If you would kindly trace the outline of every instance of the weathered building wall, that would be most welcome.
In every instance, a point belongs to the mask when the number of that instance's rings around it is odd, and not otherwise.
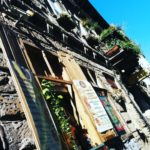
[[[32,133],[27,122],[26,118],[22,109],[21,103],[15,88],[9,68],[8,68],[6,60],[2,51],[2,45],[0,45],[0,125],[4,130],[4,136],[0,135],[4,138],[5,146],[6,144],[6,149],[15,150],[19,149],[21,150],[25,148],[35,148],[35,145],[34,140],[32,136]],[[3,149],[4,149],[4,144],[3,147],[1,142],[0,148]]]
[[[100,136],[100,135],[97,131],[95,125],[94,127],[93,121],[89,115],[87,108],[86,108],[82,98],[79,96],[81,96],[79,92],[77,90],[73,84],[73,89],[75,96],[75,103],[77,111],[79,115],[79,117],[77,114],[73,114],[76,116],[77,122],[79,122],[82,126],[88,130],[88,135],[92,142],[92,145],[95,146],[95,143],[100,144],[104,141],[103,140]],[[76,80],[86,80],[86,78],[78,64],[75,61],[73,57],[73,56],[67,54],[62,52],[60,52],[58,53],[60,61],[64,64],[64,68],[68,76],[71,81]],[[64,77],[64,80],[68,79]]]
[[[87,3],[76,1],[69,1],[68,5],[66,0],[62,1],[38,1],[34,0],[29,2],[27,4],[20,4],[20,1],[11,1],[13,5],[17,5],[17,8],[12,7],[12,14],[9,10],[7,5],[1,8],[5,12],[1,13],[0,20],[5,29],[6,39],[2,39],[7,48],[8,44],[10,48],[7,54],[7,58],[13,58],[14,62],[19,66],[20,72],[22,67],[24,69],[40,84],[42,78],[61,84],[65,87],[68,83],[71,84],[73,80],[86,80],[92,85],[92,89],[99,89],[104,90],[107,94],[107,98],[113,109],[117,117],[123,126],[127,134],[122,135],[122,139],[127,139],[130,135],[134,133],[136,139],[137,137],[136,127],[141,130],[149,137],[149,130],[145,121],[137,107],[134,99],[127,90],[117,78],[120,77],[108,64],[109,59],[105,57],[101,51],[101,43],[92,46],[87,38],[91,36],[98,38],[98,34],[104,29],[109,26],[100,15],[97,19],[94,15],[95,10]],[[16,87],[19,88],[18,93],[25,98],[20,100],[25,108],[24,111],[29,122],[32,127],[32,131],[36,137],[36,143],[40,148],[40,144],[43,145],[43,149],[45,150],[47,146],[51,147],[54,142],[55,146],[61,144],[56,142],[58,140],[56,132],[51,131],[55,128],[51,122],[55,123],[53,119],[43,98],[38,99],[35,94],[41,90],[39,86],[35,86],[39,89],[35,90],[31,80],[29,81],[27,74],[23,74],[28,83],[27,85],[23,84],[25,79],[21,80],[18,75],[14,80],[19,83]],[[0,90],[7,95],[2,95],[2,102],[1,119],[5,118],[9,120],[9,115],[13,114],[15,122],[17,117],[21,120],[15,126],[12,120],[7,124],[3,119],[4,128],[10,127],[11,133],[13,128],[18,131],[19,129],[18,135],[14,132],[10,135],[17,137],[15,141],[20,140],[18,146],[21,146],[25,138],[31,135],[30,131],[27,135],[25,130],[29,130],[18,99],[20,99],[16,94],[15,88],[11,80],[10,74],[7,68],[3,67],[0,83],[2,84]],[[88,129],[89,133],[89,137],[92,141],[92,146],[94,146],[112,138],[112,132],[109,134],[98,132],[96,127],[93,122],[91,115],[88,110],[82,102],[81,93],[76,90],[73,84],[73,88],[74,94],[69,87],[68,89],[75,101],[76,109],[74,105],[74,114],[78,123],[80,123]],[[100,27],[100,32],[97,34],[92,28],[88,29],[82,25],[85,18],[91,19],[94,18],[94,21],[98,21],[99,25],[102,23]],[[71,28],[72,23],[60,24],[60,20],[62,13],[67,13],[75,24],[75,28]],[[107,76],[109,76],[118,87],[112,87],[111,83],[107,83]],[[60,62],[55,63],[51,61],[54,56],[59,59]],[[88,8],[92,8],[93,13],[89,12]],[[79,10],[84,6],[85,11]],[[32,93],[28,88],[28,85],[32,89]],[[25,132],[20,133],[22,127]],[[60,64],[61,70],[57,69]],[[2,64],[7,63],[2,60]],[[17,144],[13,143],[11,144],[14,146]],[[11,110],[14,105],[13,112]],[[52,142],[48,139],[52,138]],[[2,56],[0,60],[3,59],[3,54]],[[134,67],[129,69],[134,70]],[[132,111],[133,116],[130,115]],[[8,51],[6,48],[4,51]],[[129,63],[126,68],[130,65]],[[9,108],[6,107],[7,104]],[[47,121],[48,118],[50,122]]]

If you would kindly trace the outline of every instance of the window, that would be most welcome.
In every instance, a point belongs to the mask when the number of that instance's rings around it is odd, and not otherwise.
[[[92,84],[97,85],[97,83],[96,80],[97,82],[95,72],[82,66],[80,66],[88,81]]]
[[[59,62],[58,57],[49,52],[45,52],[35,47],[31,46],[27,44],[25,44],[26,51],[28,56],[27,55],[28,59],[28,63],[29,62],[31,63],[29,64],[32,71],[35,75],[40,76],[50,76],[55,77],[61,79],[62,79],[62,73],[63,69],[62,68],[62,64]]]
[[[53,71],[55,75],[56,76],[61,79],[62,79],[62,75],[63,67],[62,63],[60,63],[57,56],[53,55],[52,54],[47,52],[48,53],[45,53],[47,57],[49,64],[50,64]]]
[[[54,13],[54,14],[59,16],[61,14],[65,12],[67,12],[67,11],[62,3],[57,0],[48,0],[48,2],[52,9]]]
[[[106,79],[106,80],[113,89],[118,89],[118,88],[115,82],[114,78],[106,74],[104,74],[104,76]]]

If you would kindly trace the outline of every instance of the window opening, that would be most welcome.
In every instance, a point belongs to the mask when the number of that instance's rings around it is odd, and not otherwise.
[[[93,82],[91,78],[88,73],[86,68],[82,66],[81,67],[80,65],[81,69],[89,82],[92,83]]]
[[[61,97],[61,100],[59,104],[59,108],[63,109],[64,110],[65,118],[67,118],[69,125],[71,129],[70,135],[71,134],[75,139],[76,144],[82,148],[82,150],[86,150],[92,148],[89,142],[87,142],[87,137],[85,137],[85,134],[88,134],[86,129],[81,127],[82,126],[78,123],[77,122],[74,115],[74,111],[73,107],[77,107],[76,106],[74,103],[74,97],[73,99],[68,91],[66,84],[61,84],[54,82],[51,83],[54,85],[54,90],[53,92],[57,95],[54,97]],[[54,109],[52,103],[50,103],[53,99],[49,100],[46,101],[50,110],[51,110],[53,117],[57,127],[60,134],[60,138],[62,139],[63,148],[68,150],[72,150],[72,145],[70,145],[70,141],[66,133],[62,131],[61,126],[59,126],[60,122],[59,123],[59,119],[61,116],[62,112],[59,116],[56,116],[57,111],[55,114]],[[59,115],[59,112],[58,114]]]
[[[59,61],[58,57],[48,52],[45,52],[45,53],[47,57],[47,59],[53,71],[53,72],[58,79],[64,79],[62,78],[63,68],[63,64],[60,62]]]
[[[37,75],[41,75],[46,76],[51,75],[51,74],[48,68],[42,55],[41,50],[38,49],[38,48],[31,46],[27,44],[24,44],[26,49],[26,51],[31,63],[30,66],[30,68],[32,64],[33,69],[32,67],[32,72],[36,74]]]
[[[43,51],[35,47],[28,44],[24,44],[26,49],[27,54],[29,58],[30,64],[33,73],[37,76],[41,78],[42,77],[49,77],[49,79],[52,78],[52,80],[56,79],[63,79],[62,77],[63,67],[62,63],[59,62],[58,57],[51,53],[47,51]],[[57,80],[59,81],[61,80]]]
[[[53,78],[54,76],[55,78],[55,75],[48,61],[47,57],[44,52],[43,50],[42,53],[45,63],[46,63],[49,70]]]
[[[97,82],[95,72],[90,69],[88,69],[82,66],[80,66],[88,81],[92,84],[97,85],[97,83],[96,80]]]
[[[87,73],[88,73],[93,83],[96,84],[96,78],[95,73],[91,70],[87,69]],[[94,79],[94,77],[95,77],[95,78]]]
[[[113,89],[118,89],[118,88],[115,82],[114,78],[106,74],[104,74],[104,76],[106,80]]]

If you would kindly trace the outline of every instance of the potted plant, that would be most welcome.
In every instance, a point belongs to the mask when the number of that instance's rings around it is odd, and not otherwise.
[[[95,46],[99,44],[99,40],[96,36],[92,35],[90,35],[86,37],[86,39],[89,45],[91,46]]]
[[[110,26],[110,27],[104,30],[103,31],[100,35],[100,37],[101,41],[102,41],[108,37],[109,36],[113,34],[113,33],[116,29],[116,27],[114,26]]]
[[[113,38],[119,39],[123,41],[128,41],[129,40],[124,33],[122,29],[118,26],[110,26],[110,27],[104,30],[103,31],[100,35],[100,37],[101,41],[106,40],[108,37]]]
[[[112,38],[109,40],[105,41],[105,45],[107,45],[107,52],[105,53],[107,56],[111,55],[111,56],[115,54],[120,51],[120,48],[123,48],[123,41],[119,40],[121,39],[114,38],[116,39]]]
[[[112,46],[114,47],[110,49],[110,50],[105,53],[105,55],[109,57],[112,56],[120,51],[120,46],[116,45],[114,46]]]
[[[66,13],[62,13],[57,20],[60,25],[66,30],[69,31],[75,28],[75,26],[76,26],[74,21],[72,20],[71,16]]]
[[[93,21],[89,19],[86,19],[82,20],[82,25],[87,29],[93,30],[97,33],[99,34],[101,32],[101,28],[98,23]]]
[[[127,41],[129,42],[124,42],[123,47],[125,49],[132,52],[133,53],[137,55],[141,53],[140,47],[133,42],[131,41]]]

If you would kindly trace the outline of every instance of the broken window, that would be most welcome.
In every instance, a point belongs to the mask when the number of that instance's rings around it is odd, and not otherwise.
[[[104,73],[104,78],[105,76],[106,80],[113,89],[118,89],[118,88],[115,82],[115,79],[109,75]]]
[[[54,27],[51,32],[52,32],[53,35],[55,40],[57,40],[62,41],[63,39],[63,35],[61,29]]]
[[[32,68],[33,66],[32,71],[37,75],[42,75],[46,76],[51,75],[51,74],[46,64],[42,55],[41,50],[38,49],[32,46],[25,44],[26,50],[28,51],[26,51],[28,55],[31,62],[30,66],[30,68],[32,63]],[[34,68],[34,72],[33,70]]]
[[[55,77],[61,79],[62,79],[62,73],[63,69],[62,68],[62,64],[59,62],[58,57],[47,51],[47,52],[41,50],[35,47],[31,46],[27,44],[24,44],[25,46],[28,57],[28,63],[30,60],[30,64],[29,64],[31,69],[35,75],[40,76],[50,76]]]
[[[62,63],[60,63],[57,56],[53,55],[52,54],[47,52],[46,54],[49,64],[50,64],[53,71],[56,77],[60,78],[61,80],[62,78],[63,67]]]
[[[90,69],[88,69],[82,66],[80,66],[87,79],[91,84],[96,85],[97,85],[97,81],[96,77],[95,72]]]

